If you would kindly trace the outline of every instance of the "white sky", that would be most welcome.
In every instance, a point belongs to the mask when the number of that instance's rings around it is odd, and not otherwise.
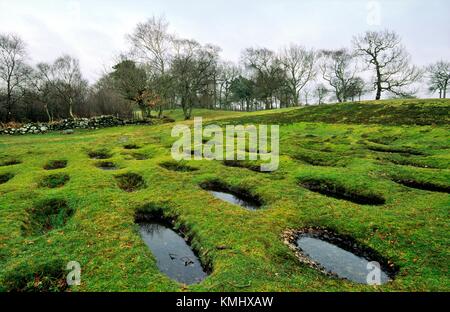
[[[291,42],[318,49],[349,47],[353,35],[369,30],[390,29],[399,32],[416,65],[424,65],[442,59],[450,60],[450,0],[382,0],[378,1],[354,0],[186,0],[131,0],[127,1],[111,0],[0,0],[0,33],[11,32],[18,34],[27,42],[30,57],[33,64],[42,61],[50,62],[63,53],[79,58],[84,75],[93,83],[111,63],[114,56],[127,49],[125,35],[132,32],[136,24],[154,15],[164,15],[170,23],[171,30],[180,36],[218,45],[223,49],[222,58],[237,62],[242,49],[251,46],[264,46],[275,50]],[[379,24],[374,26],[371,17],[376,16],[376,6],[380,7]]]

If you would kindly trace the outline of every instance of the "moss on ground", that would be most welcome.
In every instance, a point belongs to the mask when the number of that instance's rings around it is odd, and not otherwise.
[[[30,291],[65,290],[60,266],[70,261],[79,261],[82,269],[82,285],[69,288],[73,291],[412,291],[450,291],[448,270],[449,222],[450,197],[447,192],[408,187],[398,181],[416,181],[423,185],[436,185],[446,191],[450,183],[450,152],[448,115],[450,100],[403,100],[334,105],[252,113],[194,111],[194,116],[205,116],[205,122],[236,123],[280,123],[280,169],[267,175],[248,170],[252,162],[246,161],[235,166],[227,166],[221,161],[187,161],[182,164],[200,170],[179,172],[162,168],[160,164],[170,160],[170,146],[177,139],[170,136],[173,124],[149,126],[130,126],[89,131],[82,130],[70,136],[54,133],[37,136],[0,137],[0,175],[13,174],[14,178],[0,185],[0,289]],[[394,281],[375,288],[329,277],[299,262],[292,251],[283,243],[283,232],[311,227],[325,228],[340,235],[349,235],[357,242],[374,250],[399,267]],[[136,211],[151,203],[157,203],[167,216],[176,216],[178,222],[194,233],[192,245],[211,265],[214,272],[200,284],[185,286],[172,281],[158,270],[155,259],[140,237],[135,221]],[[73,212],[69,221],[35,235],[22,230],[30,215],[30,207],[55,199],[63,199]],[[218,179],[231,188],[245,190],[258,195],[265,208],[252,212],[219,200],[199,186],[204,182]],[[364,205],[315,192],[299,186],[299,181],[324,181],[340,192],[380,195],[386,203],[378,205]],[[54,159],[66,159],[70,165],[62,170],[71,180],[60,188],[41,188],[38,181],[47,174],[43,167]],[[141,177],[134,192],[123,192],[116,177],[132,172]],[[100,152],[119,168],[115,171],[99,170],[89,155],[90,151]],[[140,147],[138,154],[147,156],[140,161],[133,152],[124,150],[125,138]],[[192,121],[180,121],[181,112],[174,111],[167,114],[180,122],[191,125]],[[386,147],[390,152],[370,150],[371,145]],[[17,165],[3,165],[10,160],[21,160]]]

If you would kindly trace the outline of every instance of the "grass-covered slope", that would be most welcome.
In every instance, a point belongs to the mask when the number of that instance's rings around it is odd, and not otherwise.
[[[220,161],[188,161],[176,166],[169,154],[174,139],[169,136],[173,125],[120,127],[93,131],[77,131],[72,135],[52,134],[20,137],[0,137],[0,211],[0,290],[60,291],[68,288],[64,283],[65,265],[70,261],[79,261],[82,271],[82,283],[71,291],[374,291],[450,291],[448,266],[450,187],[450,150],[448,118],[436,113],[424,114],[428,105],[448,113],[449,102],[429,100],[423,105],[420,100],[394,104],[401,111],[415,104],[418,114],[405,117],[409,120],[441,120],[433,125],[417,126],[398,115],[399,125],[383,125],[384,113],[357,117],[352,109],[346,116],[341,107],[370,105],[384,110],[385,104],[343,104],[312,108],[253,113],[223,112],[218,116],[208,111],[194,112],[209,118],[218,118],[217,122],[284,122],[280,129],[280,169],[272,173],[255,172],[250,161],[238,166]],[[339,234],[350,236],[359,243],[376,251],[399,270],[393,282],[375,288],[329,277],[299,261],[283,240],[285,231],[312,227],[327,228]],[[176,218],[178,226],[186,232],[203,262],[210,265],[213,273],[200,284],[185,286],[170,279],[158,270],[155,259],[140,237],[135,221],[136,212],[150,206],[158,208],[165,214]],[[257,198],[263,204],[260,210],[250,211],[215,198],[201,187],[212,183],[219,183]],[[315,116],[303,112],[328,110]],[[117,170],[102,170],[103,162],[108,162],[108,167]],[[373,124],[366,124],[366,120],[380,120]],[[360,125],[357,118],[365,118]]]
[[[229,122],[231,123],[240,122],[256,123],[257,122],[269,124],[283,124],[299,122],[315,122],[338,123],[363,124],[404,125],[444,125],[450,123],[450,99],[425,99],[421,100],[410,99],[406,100],[395,100],[367,101],[351,103],[344,103],[328,105],[308,106],[297,109],[286,110],[282,112],[276,112],[272,114],[253,115]]]

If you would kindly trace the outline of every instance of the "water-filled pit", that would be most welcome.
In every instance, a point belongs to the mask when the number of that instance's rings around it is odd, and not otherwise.
[[[198,258],[187,243],[185,239],[179,235],[167,225],[157,221],[139,223],[140,229],[140,235],[156,259],[159,270],[171,278],[181,283],[188,284],[193,284],[201,282],[207,275]]]
[[[285,243],[293,250],[300,261],[328,275],[344,279],[361,284],[376,284],[380,285],[390,282],[398,271],[398,269],[394,264],[383,257],[376,251],[368,247],[359,245],[355,240],[348,236],[338,235],[330,231],[323,229],[311,229],[296,231],[288,231],[284,233]]]
[[[189,285],[199,283],[209,275],[209,266],[203,264],[197,255],[195,250],[191,248],[190,244],[192,236],[187,237],[187,229],[181,225],[175,229],[173,225],[175,223],[174,219],[165,217],[164,209],[151,203],[137,210],[135,218],[135,223],[139,225],[139,232],[141,237],[156,259],[158,269],[170,278],[181,283]]]
[[[258,210],[262,206],[262,202],[256,197],[251,195],[247,190],[232,188],[224,184],[217,181],[210,182],[205,182],[200,185],[203,189],[207,191],[216,198],[229,203],[240,206],[248,210]]]

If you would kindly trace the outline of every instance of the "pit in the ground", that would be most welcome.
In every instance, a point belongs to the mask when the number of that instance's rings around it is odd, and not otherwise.
[[[88,154],[91,159],[107,159],[112,157],[111,153],[105,150],[98,150],[94,151],[90,151]]]
[[[146,187],[146,184],[144,179],[141,175],[134,173],[127,173],[115,176],[115,178],[118,184],[119,188],[127,192],[133,192]]]
[[[450,188],[449,186],[434,184],[436,183],[421,181],[417,181],[413,179],[394,179],[394,182],[410,188],[418,189],[428,191],[450,193]]]
[[[27,263],[16,268],[5,275],[1,288],[3,287],[5,291],[12,292],[61,292],[66,291],[68,287],[66,279],[67,273],[65,270],[64,262],[59,260],[32,266],[28,263]]]
[[[131,156],[136,160],[146,160],[150,158],[146,155],[142,153],[132,153]]]
[[[56,188],[64,186],[70,179],[69,175],[62,173],[58,174],[54,174],[46,176],[39,182],[39,186],[43,187],[52,188]]]
[[[22,226],[22,232],[26,235],[42,235],[54,229],[62,228],[72,216],[75,210],[71,208],[65,200],[57,198],[55,199],[51,199],[40,201],[32,207],[27,210],[27,217]]]
[[[183,162],[171,161],[166,161],[161,163],[160,162],[160,166],[168,170],[182,172],[190,172],[197,171],[198,169],[187,165]]]
[[[393,279],[398,270],[394,264],[387,260],[374,250],[359,244],[352,238],[348,236],[338,235],[328,230],[312,228],[295,232],[285,233],[285,238],[286,242],[296,253],[299,260],[320,271],[326,274],[362,284],[379,285],[387,283]]]
[[[1,162],[0,163],[0,167],[6,166],[10,166],[17,165],[23,163],[19,160],[15,159],[7,159],[9,160],[5,160]]]
[[[0,174],[0,185],[5,183],[12,179],[14,176],[14,174],[10,173],[6,173],[4,174]]]
[[[189,245],[189,239],[181,232],[174,230],[172,225],[174,221],[165,217],[161,210],[151,206],[150,212],[145,210],[139,211],[136,215],[135,222],[139,225],[141,237],[156,259],[159,270],[170,278],[187,285],[199,283],[208,276],[207,270],[203,266],[196,254]]]
[[[256,163],[251,163],[247,161],[237,160],[224,160],[223,163],[225,166],[229,167],[244,168],[255,172],[264,173],[271,173],[268,171],[262,171],[261,169],[261,165],[259,165]]]
[[[228,185],[219,181],[208,181],[200,184],[200,187],[207,191],[215,197],[223,201],[236,205],[240,206],[248,210],[256,210],[260,209],[262,205],[262,201],[258,197],[254,196],[247,190],[240,188],[228,186]]]
[[[350,201],[357,204],[366,205],[381,205],[385,204],[385,199],[381,195],[367,192],[366,190],[359,192],[354,191],[356,190],[350,190],[345,187],[334,182],[323,179],[303,179],[299,182],[300,186],[301,186],[313,192],[316,192],[323,195],[339,199]]]
[[[115,163],[107,161],[103,161],[96,164],[96,165],[99,169],[106,170],[117,170],[118,168]]]
[[[139,149],[140,147],[138,145],[134,144],[126,144],[128,145],[124,145],[124,149],[130,150]]]
[[[44,167],[45,170],[54,170],[66,168],[68,161],[66,160],[52,160],[48,162]]]

